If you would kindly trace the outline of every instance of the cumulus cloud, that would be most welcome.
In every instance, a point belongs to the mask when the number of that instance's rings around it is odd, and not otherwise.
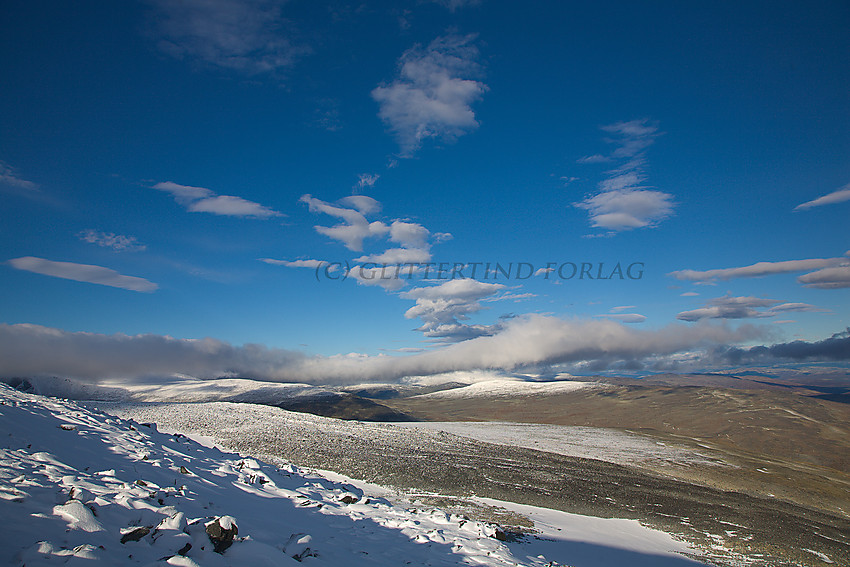
[[[363,239],[388,234],[390,228],[381,221],[369,222],[364,215],[379,210],[378,202],[366,196],[353,196],[345,198],[340,202],[353,208],[333,205],[305,193],[299,200],[307,204],[311,212],[322,213],[341,219],[343,222],[332,227],[318,226],[314,227],[317,232],[335,240],[342,242],[350,251],[363,251]]]
[[[143,278],[139,277],[123,275],[114,270],[100,266],[65,262],[58,262],[36,257],[22,257],[9,260],[8,264],[16,269],[69,280],[91,283],[140,292],[150,293],[158,289],[158,285]]]
[[[700,271],[688,269],[671,272],[667,275],[683,281],[707,282],[714,280],[727,280],[737,278],[759,277],[778,274],[813,270],[837,266],[850,263],[847,257],[840,258],[822,258],[784,261],[776,262],[758,262],[749,266]]]
[[[234,346],[211,338],[196,340],[150,335],[127,336],[69,332],[35,325],[0,325],[0,376],[64,376],[92,380],[108,378],[134,378],[180,374],[209,378],[228,375],[250,376],[258,379],[320,383],[355,383],[397,380],[407,376],[426,376],[448,372],[478,370],[512,370],[573,362],[595,361],[606,364],[687,353],[700,349],[725,347],[762,337],[765,331],[745,325],[733,331],[724,327],[698,324],[693,326],[672,325],[658,330],[635,330],[613,321],[570,321],[539,315],[529,315],[505,321],[498,333],[475,338],[435,350],[408,356],[367,356],[354,354],[324,357],[255,345]]]
[[[77,234],[80,240],[117,251],[143,251],[147,247],[137,241],[136,237],[98,231],[91,229],[87,229]]]
[[[839,203],[841,202],[850,201],[850,184],[847,184],[840,189],[810,201],[802,203],[794,208],[795,211],[808,209],[814,207]]]
[[[707,301],[705,307],[689,311],[682,312],[677,315],[677,319],[685,321],[698,321],[704,319],[736,319],[773,317],[780,313],[795,312],[821,312],[825,310],[812,305],[804,303],[783,303],[778,300],[745,296],[741,297],[726,296]]]
[[[288,68],[302,55],[309,52],[309,48],[297,44],[290,39],[291,27],[282,14],[283,0],[149,0],[156,10],[156,30],[159,37],[158,46],[162,51],[178,59],[198,60],[220,67],[251,75],[279,72]]]
[[[574,204],[577,208],[587,210],[593,227],[606,229],[614,233],[621,231],[654,226],[672,214],[674,206],[673,195],[646,187],[644,183],[645,150],[651,145],[659,134],[657,125],[645,119],[614,123],[600,128],[611,136],[605,140],[616,146],[608,156],[597,154],[579,159],[579,163],[621,162],[619,166],[607,172],[607,177],[598,184],[598,192],[588,196],[582,201]]]
[[[400,60],[399,76],[392,82],[375,88],[371,94],[380,107],[379,116],[396,138],[400,146],[402,156],[409,157],[429,138],[451,143],[461,136],[477,128],[479,124],[471,105],[488,90],[485,84],[469,77],[479,75],[478,51],[473,43],[475,36],[447,35],[434,40],[425,49],[418,45],[403,54]]]
[[[39,188],[38,184],[22,178],[14,168],[2,161],[0,161],[0,186],[5,186],[14,189],[29,191],[37,191]]]
[[[176,202],[184,206],[191,212],[203,212],[226,216],[265,218],[282,215],[279,212],[254,202],[246,200],[240,197],[225,195],[217,195],[211,190],[206,188],[182,185],[169,181],[155,184],[153,188],[162,191],[171,193]]]
[[[405,317],[409,319],[420,318],[424,324],[416,330],[422,331],[427,337],[450,338],[457,340],[463,340],[492,332],[492,328],[484,326],[471,326],[460,323],[484,308],[481,301],[494,295],[501,290],[505,289],[505,285],[480,282],[473,279],[453,279],[438,285],[418,287],[400,294],[402,298],[415,300],[416,304],[405,312]]]

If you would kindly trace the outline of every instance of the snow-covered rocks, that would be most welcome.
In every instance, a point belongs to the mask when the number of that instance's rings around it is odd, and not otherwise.
[[[546,565],[543,559],[516,558],[509,548],[486,533],[491,527],[431,509],[407,509],[382,498],[367,498],[359,488],[302,471],[292,466],[274,466],[198,444],[184,436],[161,433],[155,429],[91,410],[70,401],[40,397],[0,386],[0,494],[3,510],[0,534],[0,563],[30,567],[42,565],[131,565],[236,566],[295,565],[298,561],[320,565],[372,566],[394,564],[427,565]]]

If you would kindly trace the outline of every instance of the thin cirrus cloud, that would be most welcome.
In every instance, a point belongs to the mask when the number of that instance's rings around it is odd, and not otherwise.
[[[380,177],[380,174],[372,174],[364,173],[358,175],[358,180],[354,187],[357,189],[370,188],[374,186]]]
[[[178,203],[186,207],[189,212],[202,212],[225,216],[265,218],[283,215],[279,212],[255,202],[249,201],[237,196],[219,195],[207,188],[182,185],[168,181],[155,184],[152,188],[170,193]]]
[[[829,205],[843,202],[850,201],[850,184],[847,184],[840,189],[807,202],[802,203],[796,206],[794,210],[796,211],[808,209],[815,207]]]
[[[574,203],[575,207],[587,210],[593,227],[607,229],[612,234],[627,230],[653,227],[673,213],[673,195],[645,187],[645,152],[659,134],[657,125],[646,119],[619,122],[600,128],[613,137],[606,140],[616,146],[609,155],[596,154],[579,159],[578,162],[588,164],[597,163],[620,162],[619,166],[607,172],[607,177],[598,184],[598,192],[588,196],[581,202]]]
[[[119,288],[137,292],[152,293],[158,289],[158,285],[143,278],[124,275],[114,270],[100,266],[67,262],[58,262],[36,257],[27,256],[10,260],[7,263],[16,269],[59,278]]]
[[[843,257],[829,258],[819,258],[773,262],[758,262],[748,266],[707,270],[701,271],[689,269],[675,271],[667,274],[679,280],[700,283],[710,283],[716,280],[728,280],[738,278],[748,278],[807,271],[811,273],[798,277],[798,282],[807,287],[830,289],[850,287],[850,250]]]
[[[147,247],[143,244],[139,243],[136,237],[98,231],[91,229],[87,229],[78,233],[78,237],[83,241],[88,243],[95,244],[100,247],[109,248],[115,251],[144,251]]]
[[[0,161],[0,186],[5,186],[17,190],[32,191],[36,191],[40,188],[37,183],[22,178],[18,172],[13,167],[2,161]]]
[[[275,73],[289,68],[303,55],[311,51],[307,46],[298,44],[290,39],[293,30],[290,23],[283,17],[283,0],[148,0],[156,12],[155,32],[159,49],[175,58],[193,60],[250,75]]]
[[[450,143],[480,126],[471,105],[483,96],[488,89],[484,83],[471,78],[480,74],[480,66],[477,61],[478,51],[474,44],[475,36],[447,35],[434,40],[426,47],[416,46],[403,54],[400,60],[399,76],[390,83],[379,86],[372,91],[372,97],[379,105],[379,117],[394,135],[400,147],[402,157],[411,157],[422,145],[425,140],[432,139]]]

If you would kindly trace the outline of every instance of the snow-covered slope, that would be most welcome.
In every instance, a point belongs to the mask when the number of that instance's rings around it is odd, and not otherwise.
[[[603,388],[601,384],[591,382],[569,381],[538,382],[519,380],[498,379],[500,380],[489,380],[478,382],[459,388],[420,395],[416,398],[443,399],[493,397],[511,397],[519,395],[550,395],[570,392],[587,388]]]
[[[536,566],[564,564],[546,558],[559,550],[558,533],[596,533],[581,549],[605,549],[614,542],[618,564],[679,566],[696,565],[675,552],[689,549],[663,533],[645,529],[633,521],[591,519],[560,513],[540,516],[550,523],[557,516],[559,525],[540,527],[541,536],[513,543],[496,540],[497,527],[425,507],[402,507],[348,482],[336,481],[289,466],[273,466],[198,443],[182,435],[159,433],[153,424],[142,425],[88,409],[73,402],[19,392],[0,384],[0,563],[23,566],[52,565],[220,565],[249,566],[310,564],[339,566],[382,565],[439,565]],[[593,554],[574,565],[614,565],[606,560],[593,562]]]

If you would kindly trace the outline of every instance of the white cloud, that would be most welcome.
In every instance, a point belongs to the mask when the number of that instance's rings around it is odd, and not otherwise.
[[[147,247],[137,241],[136,237],[102,232],[91,229],[86,229],[77,235],[82,241],[95,244],[102,247],[110,248],[116,251],[143,251]]]
[[[614,313],[626,310],[634,309],[637,307],[633,305],[626,305],[624,306],[616,306],[611,308],[610,310],[613,314]]]
[[[480,302],[505,288],[502,284],[483,283],[473,279],[453,279],[438,285],[418,287],[399,295],[403,298],[416,300],[416,304],[405,312],[405,317],[409,319],[420,318],[424,324],[418,329],[428,336],[450,337],[449,330],[454,330],[453,338],[468,338],[470,329],[459,321],[467,320],[468,316],[484,309]],[[479,326],[478,330],[485,328]]]
[[[38,184],[20,177],[16,170],[3,161],[0,161],[0,185],[8,186],[14,189],[22,189],[28,191],[37,191],[39,188]]]
[[[252,75],[277,72],[290,67],[297,58],[310,51],[305,46],[297,45],[286,36],[291,35],[289,24],[282,14],[283,0],[149,0],[157,10],[156,25],[159,36],[158,47],[163,51],[179,59],[194,59],[225,68]]]
[[[426,249],[410,248],[392,248],[380,253],[363,256],[355,259],[355,262],[381,264],[422,264],[430,262],[431,258],[430,252]]]
[[[797,281],[806,287],[824,289],[833,289],[846,288],[850,287],[850,266],[845,265],[843,266],[826,268],[807,274],[798,277]]]
[[[794,210],[803,210],[818,206],[828,205],[848,201],[850,201],[850,183],[840,189],[818,198],[801,204],[796,206]]]
[[[275,216],[280,216],[280,213],[257,203],[236,196],[221,195],[193,202],[188,207],[189,212],[205,212],[225,216],[231,216],[265,218]]]
[[[407,222],[399,220],[395,220],[390,227],[390,239],[394,242],[396,242],[407,248],[427,248],[430,231],[420,224]]]
[[[382,208],[381,203],[373,198],[363,195],[350,195],[339,200],[339,203],[343,204],[355,209],[364,215],[380,212]]]
[[[610,157],[599,154],[594,154],[592,155],[583,157],[578,159],[577,163],[585,164],[604,163],[612,161]]]
[[[696,292],[688,291],[690,292],[684,292],[679,296],[686,297],[690,297],[699,296],[700,294]]]
[[[602,192],[590,197],[575,205],[589,211],[592,226],[617,231],[654,226],[660,221],[670,216],[673,210],[672,195],[658,191],[625,189]]]
[[[217,195],[207,188],[182,185],[169,181],[155,184],[153,188],[162,191],[171,193],[176,202],[184,206],[191,212],[203,212],[226,216],[265,218],[276,216],[281,216],[281,213],[254,202],[246,200],[240,197],[225,195]]]
[[[347,272],[347,276],[351,277],[361,285],[380,287],[389,292],[397,291],[407,285],[407,280],[411,274],[411,269],[414,274],[419,272],[418,268],[405,267],[402,271],[397,271],[398,266],[388,265],[374,266],[356,265]]]
[[[544,275],[550,274],[551,273],[555,271],[555,268],[538,268],[534,273],[535,276]]]
[[[809,259],[774,262],[759,262],[748,266],[700,271],[688,269],[675,271],[667,274],[679,280],[699,282],[709,282],[713,280],[727,280],[735,278],[758,277],[769,275],[806,271],[837,266],[848,263],[848,258],[838,258]]]
[[[10,260],[7,263],[16,269],[69,280],[91,283],[141,292],[150,293],[158,289],[158,285],[143,278],[123,275],[111,269],[99,266],[66,262],[60,262],[34,257],[23,257]]]
[[[529,315],[506,321],[496,334],[475,338],[433,351],[407,356],[307,356],[302,353],[250,344],[238,347],[210,338],[195,340],[149,335],[128,336],[70,332],[34,325],[0,325],[0,376],[64,376],[85,379],[122,378],[128,379],[179,374],[211,378],[227,375],[251,376],[259,379],[318,383],[358,382],[396,380],[408,376],[426,376],[448,372],[478,370],[509,370],[572,362],[656,359],[698,349],[739,343],[761,337],[766,331],[746,325],[735,330],[703,324],[690,326],[674,325],[658,330],[635,330],[613,321],[570,321],[539,315]]]
[[[351,196],[341,200],[344,204],[348,204],[356,208],[349,208],[332,205],[305,193],[299,200],[307,204],[311,212],[327,214],[345,221],[332,227],[314,226],[315,230],[319,233],[341,242],[349,249],[353,251],[363,251],[363,239],[385,235],[391,229],[381,221],[369,222],[364,215],[379,209],[379,203],[375,200],[365,196]]]
[[[607,177],[598,184],[598,193],[587,196],[583,201],[573,204],[578,208],[587,210],[593,227],[606,229],[613,232],[642,228],[653,227],[672,214],[674,205],[672,194],[650,189],[642,185],[645,180],[643,169],[645,163],[644,152],[654,141],[659,134],[657,125],[645,119],[602,126],[602,130],[615,136],[606,141],[616,146],[609,156],[598,154],[579,159],[579,163],[597,163],[627,160],[618,167],[607,172]]]
[[[373,99],[380,104],[379,116],[395,136],[401,148],[401,156],[410,157],[428,138],[451,142],[477,128],[479,124],[471,105],[482,96],[487,89],[486,84],[468,77],[479,74],[478,51],[473,44],[474,36],[447,35],[434,40],[424,49],[417,45],[403,54],[400,60],[399,77],[391,83],[377,87],[371,92]]]
[[[358,176],[358,180],[356,184],[355,183],[355,188],[360,189],[366,188],[366,187],[370,188],[374,186],[380,177],[380,174],[371,174],[363,173]]]
[[[339,266],[325,261],[313,259],[307,259],[290,261],[268,258],[260,258],[259,260],[267,264],[298,268],[304,268],[317,269],[327,265],[327,272],[333,272],[340,268]]]

